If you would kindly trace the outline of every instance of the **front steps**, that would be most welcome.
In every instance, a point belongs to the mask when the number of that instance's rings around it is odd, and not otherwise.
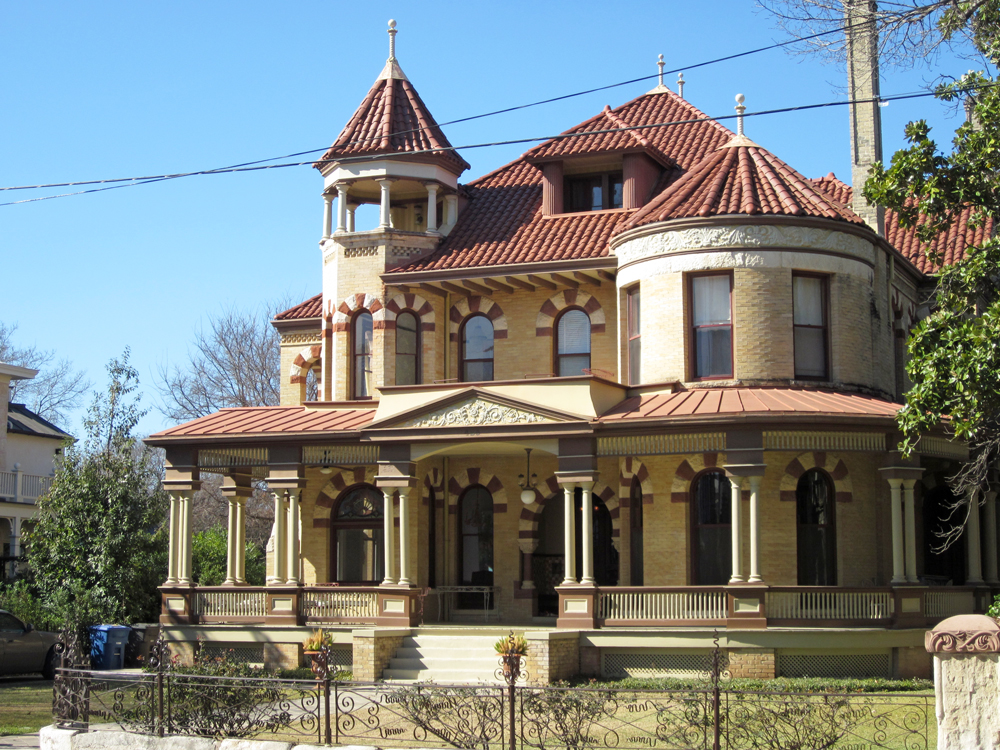
[[[499,667],[499,657],[494,651],[494,643],[506,633],[483,635],[470,635],[457,630],[452,633],[431,633],[412,635],[404,638],[400,647],[381,676],[384,680],[398,682],[421,682],[430,681],[440,684],[501,684],[494,673]]]

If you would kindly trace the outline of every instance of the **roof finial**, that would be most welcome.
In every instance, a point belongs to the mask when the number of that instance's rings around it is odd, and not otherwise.
[[[659,86],[664,86],[664,66],[665,68],[664,55],[659,53],[657,65],[659,70]]]
[[[743,116],[746,109],[744,105],[745,97],[742,93],[738,93],[735,98],[737,105],[735,108],[737,113],[737,136],[744,136],[744,121]]]
[[[677,84],[679,97],[682,99],[684,98],[684,85],[685,83],[682,71],[678,76]]]
[[[390,37],[389,54],[388,62],[393,62],[396,60],[395,51],[395,36],[397,32],[396,25],[396,20],[390,19],[388,23],[388,33]]]

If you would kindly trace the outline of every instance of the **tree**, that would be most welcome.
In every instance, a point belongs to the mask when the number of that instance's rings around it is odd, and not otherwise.
[[[185,366],[161,367],[157,386],[162,402],[160,409],[169,418],[179,421],[194,419],[228,407],[269,406],[278,404],[280,396],[280,337],[270,322],[274,315],[290,305],[284,300],[250,312],[230,307],[219,316],[209,318],[207,329],[201,328],[196,332],[192,351]]]
[[[53,350],[39,350],[36,346],[20,347],[13,343],[18,324],[6,324],[0,321],[0,362],[17,366],[40,370],[35,379],[14,381],[10,385],[10,402],[26,403],[30,409],[44,418],[58,425],[66,423],[68,413],[79,406],[84,393],[92,387],[82,370],[76,370],[68,359],[57,359]]]
[[[193,535],[192,543],[192,573],[195,583],[200,586],[216,586],[222,584],[227,574],[227,534],[223,526],[217,525]],[[248,540],[246,544],[246,560],[245,579],[248,584],[260,586],[265,585],[266,569],[266,558],[262,547]]]
[[[158,585],[166,578],[166,496],[160,488],[161,477],[152,454],[133,433],[146,411],[139,408],[138,374],[130,365],[128,348],[120,359],[112,360],[107,367],[110,381],[106,393],[96,394],[84,422],[86,437],[82,442],[67,446],[48,493],[40,499],[34,525],[26,534],[28,563],[34,587],[42,601],[68,626],[80,627],[97,622],[129,622],[153,620],[159,611]]]

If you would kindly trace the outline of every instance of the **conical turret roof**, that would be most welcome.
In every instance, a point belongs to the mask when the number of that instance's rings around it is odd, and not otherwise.
[[[861,218],[768,151],[744,136],[737,135],[726,144],[713,151],[660,195],[630,218],[622,229],[629,229],[647,224],[674,219],[742,214],[828,218],[864,225]]]
[[[458,176],[471,166],[455,151],[415,89],[400,68],[392,49],[385,67],[363,101],[333,144],[314,166],[321,170],[329,160],[352,156],[371,156],[413,153],[413,159],[435,162]]]

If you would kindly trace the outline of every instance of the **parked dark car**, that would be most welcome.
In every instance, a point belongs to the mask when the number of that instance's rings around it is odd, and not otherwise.
[[[0,610],[0,674],[20,674],[40,672],[47,680],[54,677],[57,657],[54,646],[59,640],[59,634],[35,630],[30,624],[26,624],[9,612]]]

